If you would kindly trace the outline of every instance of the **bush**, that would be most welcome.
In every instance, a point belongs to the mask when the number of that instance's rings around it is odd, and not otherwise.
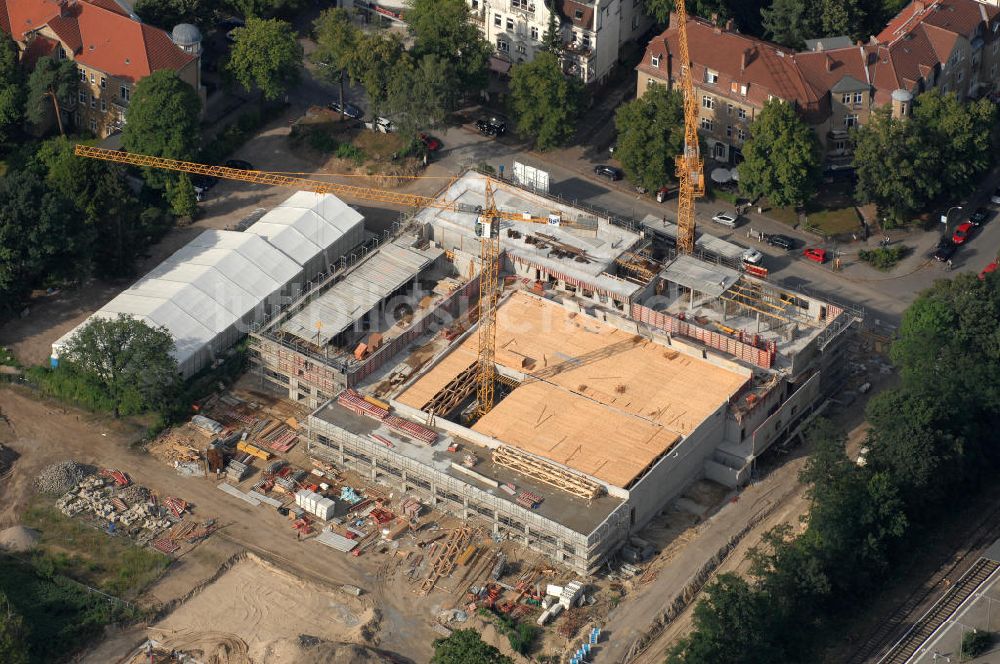
[[[978,657],[988,651],[992,645],[993,637],[991,632],[976,630],[963,634],[961,645],[961,653],[963,657],[971,659]]]
[[[874,267],[883,271],[887,271],[891,269],[905,256],[906,250],[904,246],[899,245],[888,247],[882,247],[871,250],[861,250],[858,255],[859,259],[870,264]]]
[[[363,150],[351,144],[342,143],[336,148],[335,156],[338,158],[352,161],[359,166],[365,162],[365,154]]]
[[[91,377],[75,368],[72,364],[62,363],[60,367],[56,370],[38,366],[28,368],[25,375],[28,382],[34,385],[45,395],[94,412],[112,412],[113,404],[102,386]],[[122,411],[123,415],[136,414],[123,406]]]
[[[335,139],[328,133],[322,130],[315,130],[307,134],[307,141],[310,148],[317,151],[326,154],[333,153],[338,150],[339,145]]]

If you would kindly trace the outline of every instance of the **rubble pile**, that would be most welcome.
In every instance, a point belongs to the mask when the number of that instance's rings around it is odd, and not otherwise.
[[[140,485],[132,484],[118,491],[116,495],[129,505],[134,505],[147,502],[150,497],[150,492],[144,487]]]
[[[72,489],[83,480],[97,473],[97,468],[91,465],[77,463],[73,461],[65,461],[45,467],[35,479],[34,486],[38,492],[55,495],[64,494]]]
[[[172,522],[162,516],[162,509],[150,502],[142,501],[127,507],[121,493],[128,493],[128,488],[116,491],[111,482],[105,478],[97,476],[85,479],[58,500],[55,507],[67,516],[72,517],[82,513],[87,513],[101,520],[121,527],[135,536],[139,543],[148,542],[158,533],[171,526]]]

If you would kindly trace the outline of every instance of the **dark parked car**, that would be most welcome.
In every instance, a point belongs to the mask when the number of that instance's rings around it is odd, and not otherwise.
[[[235,169],[253,171],[251,170],[256,170],[250,162],[244,160],[234,159],[230,159],[232,160],[227,160],[224,164],[225,167]]]
[[[346,117],[357,120],[362,118],[364,114],[362,110],[357,106],[348,102],[344,103],[343,113]],[[336,113],[340,113],[341,109],[339,101],[333,101],[328,104],[328,108]]]
[[[594,173],[598,176],[607,178],[613,181],[621,180],[623,177],[623,173],[621,169],[615,167],[601,164],[594,167]]]
[[[957,249],[957,246],[948,238],[941,238],[933,255],[933,258],[939,261],[947,261],[952,257]]]
[[[780,234],[776,234],[772,235],[768,235],[766,241],[768,245],[782,249],[787,250],[793,249],[795,244],[793,239]]]
[[[985,223],[991,215],[991,211],[987,208],[983,207],[979,207],[971,214],[968,221],[977,227]]]
[[[499,119],[494,117],[486,119],[481,119],[476,122],[477,129],[485,136],[502,136],[506,131],[506,123]]]

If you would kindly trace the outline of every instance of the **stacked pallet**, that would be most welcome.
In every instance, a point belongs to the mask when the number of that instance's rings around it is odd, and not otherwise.
[[[182,499],[174,497],[167,497],[163,502],[163,504],[175,517],[180,518],[183,513],[187,510],[188,504]]]
[[[346,389],[338,395],[337,399],[339,404],[360,415],[366,416],[381,421],[385,419],[389,413],[388,409],[370,402],[364,398],[361,394],[351,389]]]
[[[238,483],[245,479],[250,474],[250,466],[234,459],[229,462],[226,470],[227,478],[234,483]]]
[[[389,427],[395,430],[410,436],[429,445],[434,443],[437,438],[437,433],[431,429],[419,424],[404,419],[394,415],[389,415],[384,418],[383,422]]]
[[[538,507],[544,499],[542,497],[529,491],[523,490],[518,493],[515,501],[517,504],[528,509],[533,509]]]

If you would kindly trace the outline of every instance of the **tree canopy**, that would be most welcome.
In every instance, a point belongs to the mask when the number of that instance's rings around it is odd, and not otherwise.
[[[434,655],[431,660],[431,664],[513,664],[512,660],[494,647],[482,641],[479,633],[472,629],[461,629],[453,632],[450,637],[434,640]]]
[[[683,113],[683,98],[680,92],[655,84],[641,97],[618,108],[615,121],[618,136],[615,153],[630,180],[650,191],[656,191],[674,176],[674,157],[683,151],[684,136]]]
[[[249,91],[255,87],[259,89],[264,99],[272,101],[282,98],[300,78],[303,55],[303,50],[290,23],[274,19],[262,19],[251,16],[246,19],[246,26],[236,29],[234,42],[226,68],[243,88]]]
[[[446,66],[452,69],[452,86],[466,93],[475,93],[486,87],[489,58],[493,51],[492,45],[483,39],[479,30],[471,20],[469,8],[465,0],[410,0],[406,11],[406,21],[411,35],[414,39],[413,54],[418,60],[429,55],[436,56],[436,67]],[[454,100],[449,100],[449,110],[454,107]]]
[[[21,68],[18,62],[18,50],[14,42],[5,34],[0,34],[0,143],[4,142],[10,138],[11,134],[19,129],[24,117],[26,92]]]
[[[168,402],[178,382],[178,367],[171,353],[175,343],[166,328],[154,328],[143,321],[120,313],[115,319],[93,318],[68,341],[63,356],[75,369],[91,377],[111,403],[114,417],[160,408]]]
[[[942,197],[956,197],[966,193],[992,164],[991,131],[996,115],[993,105],[986,99],[966,104],[958,102],[952,95],[932,89],[915,99],[912,118],[893,118],[889,108],[876,109],[867,123],[854,131],[854,164],[858,179],[856,194],[860,200],[875,203],[889,224],[907,223],[915,213]]]
[[[20,615],[16,613],[10,605],[4,593],[0,592],[0,660],[8,664],[28,664],[29,660],[26,638],[27,629]]]
[[[396,35],[377,33],[362,33],[356,49],[356,57],[352,58],[349,69],[350,79],[361,84],[367,95],[372,116],[387,112],[390,82],[405,53],[401,39]]]
[[[739,165],[740,188],[753,199],[765,195],[772,205],[781,206],[802,203],[812,195],[818,183],[820,172],[820,147],[814,131],[801,119],[792,105],[778,100],[772,100],[767,102],[750,127],[750,136],[741,149],[745,160]]]
[[[339,84],[339,97],[342,119],[344,114],[345,80],[349,74],[360,36],[360,32],[352,23],[350,14],[344,9],[335,8],[323,11],[314,23],[316,50],[310,55],[310,59],[319,66],[318,77]]]
[[[64,132],[61,109],[76,99],[79,80],[76,65],[70,60],[59,60],[53,56],[44,56],[38,59],[28,79],[26,117],[30,123],[39,129],[53,116],[56,120],[61,134]]]
[[[510,93],[510,109],[519,134],[533,138],[538,149],[545,150],[564,144],[573,136],[583,97],[583,85],[577,78],[564,76],[556,54],[542,51],[530,62],[515,65],[511,70]]]
[[[122,138],[124,148],[130,152],[190,161],[196,155],[200,142],[200,130],[198,117],[200,110],[200,99],[192,87],[183,81],[171,70],[159,70],[137,82],[131,97]],[[168,182],[177,182],[177,176],[157,170],[146,169],[146,181],[156,188],[163,189]]]
[[[420,131],[440,127],[444,123],[448,109],[447,101],[452,84],[450,73],[450,66],[435,55],[429,53],[415,62],[413,57],[406,55],[400,59],[399,65],[392,70],[387,92],[386,107],[400,133],[405,136],[413,138]]]

